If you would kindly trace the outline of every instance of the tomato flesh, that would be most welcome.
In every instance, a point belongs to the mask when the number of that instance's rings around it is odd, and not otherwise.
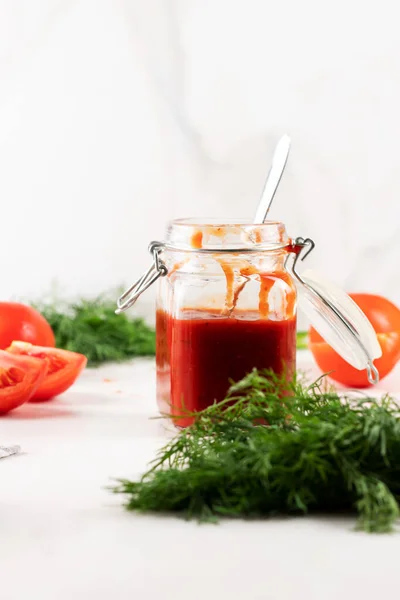
[[[47,369],[45,364],[41,361],[32,357],[20,356],[14,356],[0,349],[0,414],[4,414],[18,407],[31,399],[33,395],[44,380]]]
[[[384,297],[368,294],[350,294],[350,296],[362,310],[374,328],[382,351],[382,356],[374,361],[381,380],[389,374],[400,359],[400,310],[391,302]],[[360,388],[372,385],[368,382],[366,371],[354,368],[341,358],[322,338],[312,326],[309,333],[309,347],[319,368],[334,380],[346,386]]]
[[[12,354],[28,356],[40,360],[46,367],[46,376],[30,399],[32,401],[43,401],[48,400],[64,392],[70,388],[86,365],[87,361],[85,356],[74,352],[53,348],[45,348],[22,342],[17,341],[12,343],[6,351]]]

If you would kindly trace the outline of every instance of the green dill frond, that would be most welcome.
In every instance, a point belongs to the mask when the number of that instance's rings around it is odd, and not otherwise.
[[[116,306],[114,302],[103,297],[93,300],[80,300],[71,304],[46,305],[37,307],[49,323],[54,331],[57,347],[81,353],[88,357],[88,366],[96,366],[106,362],[126,360],[138,356],[151,356],[155,354],[155,332],[141,318],[131,319],[126,314],[116,315],[115,310]]]
[[[254,371],[239,383],[232,385],[228,399],[236,401],[214,404],[197,415],[193,425],[183,430],[162,449],[149,470],[140,481],[120,480],[114,491],[125,495],[127,509],[138,511],[170,512],[204,521],[214,521],[222,517],[265,517],[278,514],[302,514],[316,512],[355,512],[358,516],[358,527],[369,532],[389,532],[399,516],[400,472],[400,426],[399,409],[393,400],[387,397],[380,401],[370,398],[359,401],[340,397],[320,380],[309,386],[300,380],[287,384],[272,374]]]

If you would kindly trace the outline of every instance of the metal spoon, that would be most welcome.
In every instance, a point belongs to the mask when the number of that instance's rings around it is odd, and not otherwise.
[[[271,205],[285,168],[287,161],[291,145],[291,141],[289,136],[285,134],[281,138],[277,144],[273,155],[272,162],[257,209],[253,223],[256,224],[261,224],[265,222]],[[233,306],[228,310],[231,315],[236,305],[240,294],[250,279],[249,277],[245,277],[245,281],[237,286],[235,292],[236,296],[236,300]]]
[[[271,167],[268,174],[257,210],[254,219],[254,224],[260,224],[265,222],[268,213],[286,165],[291,145],[291,141],[289,136],[285,134],[279,141],[276,147],[273,155]]]

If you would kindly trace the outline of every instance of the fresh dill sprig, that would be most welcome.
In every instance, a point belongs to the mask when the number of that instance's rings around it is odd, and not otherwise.
[[[104,297],[93,300],[87,300],[83,299],[73,303],[46,305],[37,307],[49,323],[54,331],[57,347],[81,353],[88,357],[88,366],[96,366],[105,362],[126,360],[138,356],[151,356],[155,354],[155,331],[140,318],[132,319],[125,314],[115,315],[115,302]]]
[[[297,334],[297,348],[298,350],[303,349],[307,349],[308,347],[308,332],[304,331],[298,331]]]
[[[278,514],[302,514],[312,512],[355,512],[358,516],[358,527],[368,532],[389,532],[399,516],[400,472],[400,424],[399,409],[391,398],[385,397],[379,401],[369,398],[359,400],[340,398],[337,393],[324,387],[320,379],[309,387],[299,380],[287,384],[272,374],[254,371],[229,390],[229,401],[213,405],[197,415],[193,425],[183,430],[163,448],[149,470],[140,481],[120,480],[114,491],[125,495],[127,509],[138,511],[171,512],[204,521],[212,521],[222,517],[265,517]]]

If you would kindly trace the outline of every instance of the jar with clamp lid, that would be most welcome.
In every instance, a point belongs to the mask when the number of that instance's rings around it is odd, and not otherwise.
[[[296,322],[297,296],[315,328],[340,355],[356,368],[366,369],[371,382],[376,382],[378,375],[372,361],[382,353],[374,331],[364,315],[347,294],[321,276],[310,271],[299,274],[296,266],[315,247],[311,239],[290,239],[282,222],[268,221],[259,225],[227,221],[180,219],[168,224],[165,241],[150,243],[153,265],[119,298],[117,312],[121,312],[133,305],[141,293],[157,280],[156,329],[157,400],[161,413],[170,415],[178,426],[188,426],[194,419],[187,414],[198,412],[214,402],[224,399],[232,381],[238,381],[253,369],[269,369],[282,376],[292,378],[296,367]]]

